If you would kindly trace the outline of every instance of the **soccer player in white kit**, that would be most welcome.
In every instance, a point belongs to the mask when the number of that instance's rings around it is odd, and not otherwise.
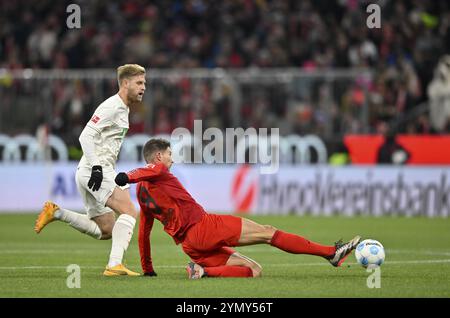
[[[141,275],[126,268],[122,262],[123,256],[128,247],[136,221],[137,212],[131,199],[128,187],[120,187],[115,184],[115,164],[125,135],[129,127],[129,107],[142,100],[145,89],[145,68],[136,64],[127,64],[117,68],[119,88],[119,92],[100,104],[80,135],[79,140],[83,151],[83,155],[77,168],[76,177],[76,183],[83,200],[87,214],[81,214],[62,208],[50,201],[46,202],[36,221],[35,230],[38,234],[48,224],[56,220],[65,222],[79,231],[97,239],[112,239],[112,245],[109,262],[103,274],[107,276],[117,276],[121,275],[136,276]],[[114,211],[120,214],[116,221]]]

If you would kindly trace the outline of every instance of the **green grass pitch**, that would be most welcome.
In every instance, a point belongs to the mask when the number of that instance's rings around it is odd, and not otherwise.
[[[334,268],[323,259],[315,256],[289,254],[267,245],[261,245],[242,247],[237,250],[260,263],[263,268],[263,276],[257,279],[209,278],[192,281],[187,279],[184,268],[189,259],[163,230],[161,225],[156,221],[152,234],[152,250],[154,266],[159,277],[103,277],[102,272],[109,256],[111,241],[97,241],[59,222],[52,223],[38,235],[33,232],[35,215],[1,214],[0,222],[0,297],[174,297],[190,298],[203,297],[257,298],[314,297],[450,297],[450,219],[441,219],[390,217],[375,218],[270,216],[251,217],[254,221],[264,224],[270,224],[282,230],[298,234],[325,244],[331,244],[339,238],[348,239],[357,233],[363,237],[376,239],[384,244],[386,251],[386,261],[381,268],[381,288],[367,288],[367,281],[370,273],[355,263],[354,254],[350,256],[341,268]],[[131,269],[140,271],[136,229],[126,257],[126,262]],[[69,264],[78,264],[81,269],[81,288],[68,288],[66,284],[69,273],[65,270]]]

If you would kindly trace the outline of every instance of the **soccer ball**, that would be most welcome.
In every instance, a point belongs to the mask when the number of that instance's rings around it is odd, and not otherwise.
[[[379,266],[384,262],[385,258],[385,253],[383,245],[379,242],[375,240],[371,239],[366,239],[358,244],[355,250],[355,255],[357,262],[365,268],[375,268]]]

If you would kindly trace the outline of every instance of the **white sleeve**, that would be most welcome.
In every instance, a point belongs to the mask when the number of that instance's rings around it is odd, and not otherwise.
[[[79,137],[80,144],[84,155],[86,158],[89,164],[93,166],[98,165],[100,165],[100,161],[96,154],[95,149],[95,137],[98,133],[97,131],[88,125],[86,125]]]
[[[102,106],[104,107],[98,107],[94,113],[92,117],[86,125],[93,129],[99,133],[101,133],[103,129],[110,127],[113,123],[113,119],[116,112],[112,108],[107,106]]]

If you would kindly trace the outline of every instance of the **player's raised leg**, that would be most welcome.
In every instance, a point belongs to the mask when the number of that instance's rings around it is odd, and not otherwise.
[[[340,241],[333,246],[323,245],[309,240],[304,237],[279,230],[272,226],[268,225],[262,225],[247,219],[243,218],[242,223],[242,232],[239,241],[239,245],[248,245],[266,243],[278,248],[289,253],[298,254],[307,254],[319,256],[326,258],[334,266],[340,266],[345,259],[356,246],[360,240],[360,236],[357,236],[345,244]]]
[[[36,233],[40,233],[45,226],[53,221],[58,220],[67,223],[75,229],[96,239],[107,239],[111,238],[112,229],[115,222],[115,217],[111,209],[107,208],[100,198],[108,193],[108,187],[114,188],[113,175],[109,176],[110,182],[104,181],[101,191],[92,192],[87,186],[91,174],[89,169],[77,169],[75,181],[79,192],[83,200],[87,214],[82,214],[66,209],[60,207],[51,201],[47,201],[44,206],[36,221],[35,228]]]
[[[40,233],[44,227],[55,220],[59,220],[68,224],[75,229],[96,239],[100,239],[107,238],[107,234],[104,238],[102,232],[98,225],[93,221],[89,219],[86,215],[81,214],[65,209],[60,208],[60,207],[51,201],[47,201],[44,206],[37,219],[36,220],[34,229],[36,233]]]
[[[134,228],[136,221],[137,212],[131,200],[128,189],[123,189],[116,187],[106,203],[107,206],[120,214],[116,221],[112,230],[112,244],[110,256],[108,264],[104,273],[105,276],[117,276],[121,275],[136,276],[141,275],[128,269],[122,263],[124,254],[128,247],[132,237]]]

